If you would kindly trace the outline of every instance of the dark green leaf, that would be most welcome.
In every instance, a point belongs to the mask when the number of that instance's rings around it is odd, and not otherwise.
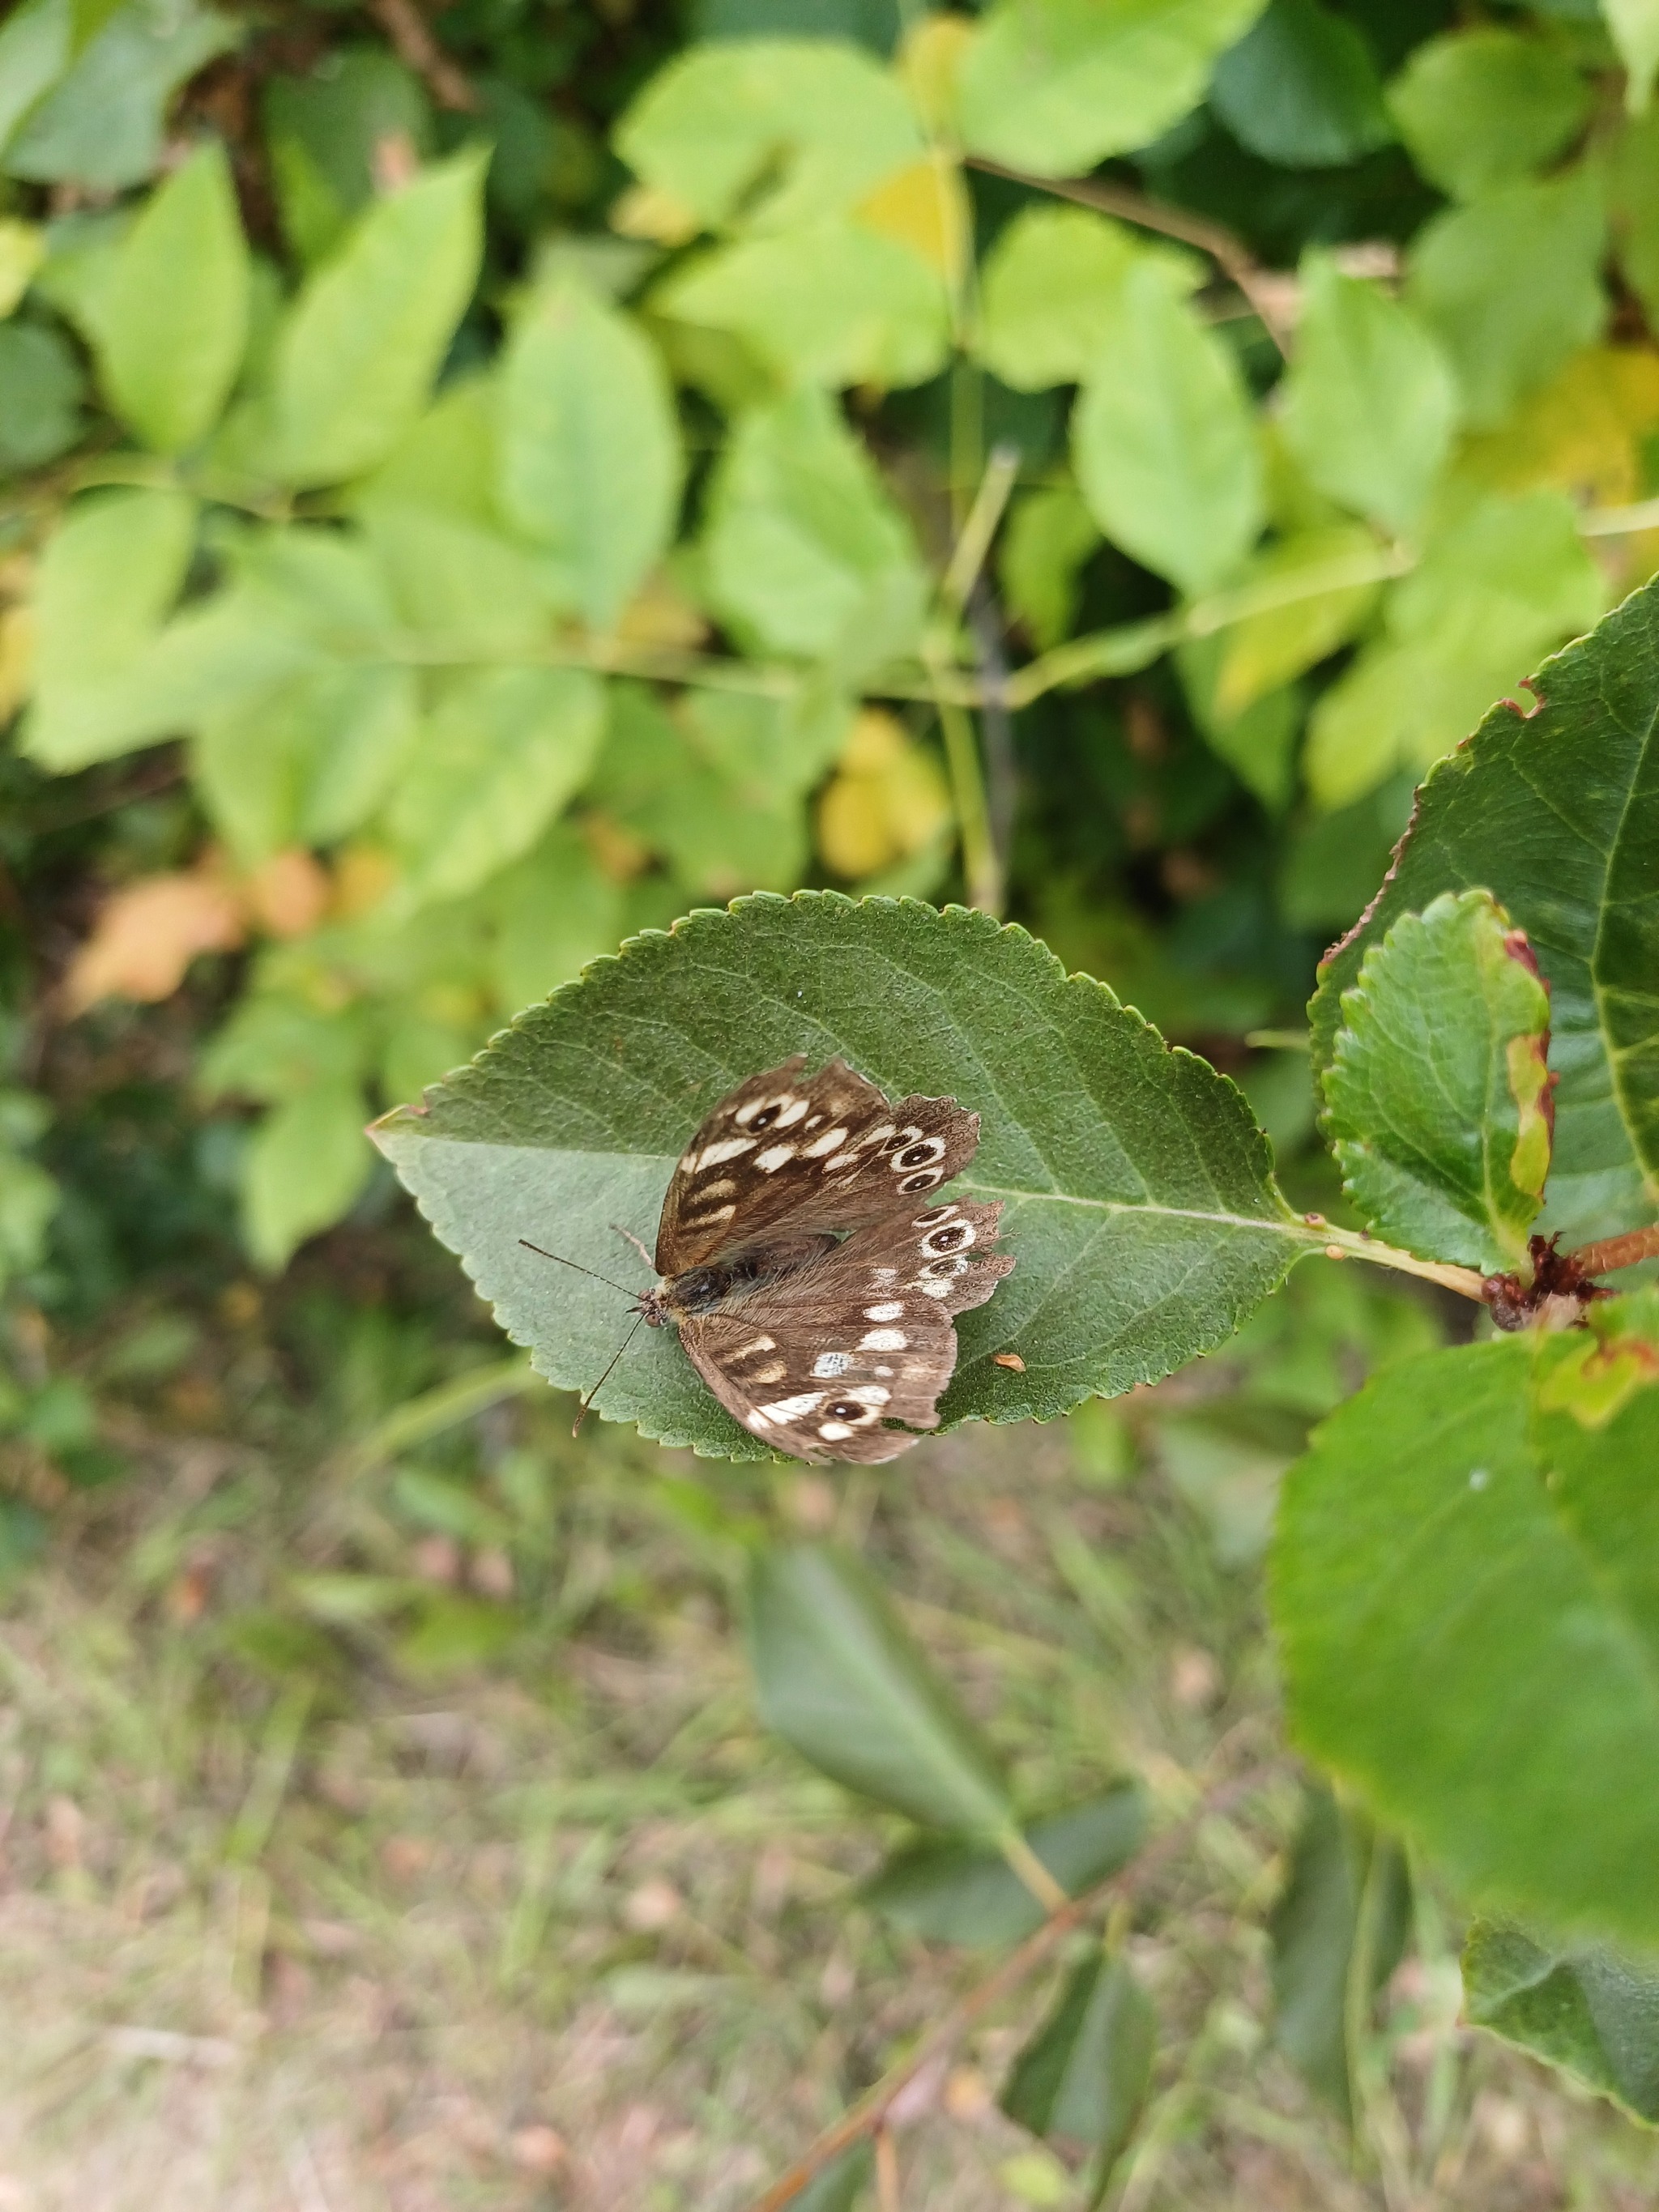
[[[800,1049],[817,1063],[838,1052],[890,1091],[951,1094],[982,1115],[981,1149],[961,1188],[1005,1202],[1004,1239],[1019,1263],[993,1301],[960,1322],[962,1353],[944,1418],[1051,1416],[1092,1392],[1113,1393],[1222,1340],[1317,1236],[1285,1207],[1270,1179],[1266,1147],[1237,1091],[1191,1054],[1168,1052],[1152,1029],[1099,984],[1073,976],[1023,932],[956,908],[942,915],[918,903],[804,893],[787,901],[761,895],[643,938],[525,1017],[459,1078],[380,1126],[378,1140],[513,1334],[534,1345],[538,1369],[566,1388],[591,1385],[622,1340],[626,1301],[523,1250],[525,1237],[606,1273],[638,1279],[612,1222],[650,1237],[675,1161],[704,1114],[739,1079]],[[762,1453],[701,1386],[670,1332],[641,1332],[598,1401],[606,1418],[637,1420],[647,1433],[729,1455]],[[1017,1345],[1024,1371],[995,1365],[993,1352]]]
[[[1552,1063],[1558,1074],[1553,1164],[1540,1228],[1565,1231],[1568,1243],[1638,1225],[1655,1217],[1650,1189],[1659,1176],[1659,1021],[1649,983],[1659,963],[1659,912],[1651,892],[1659,842],[1659,749],[1651,737],[1659,708],[1659,586],[1645,586],[1583,640],[1547,664],[1537,682],[1542,704],[1528,716],[1500,703],[1468,744],[1434,769],[1422,789],[1410,836],[1374,908],[1324,964],[1312,1011],[1316,1066],[1329,1064],[1342,992],[1352,983],[1365,951],[1405,912],[1419,911],[1443,890],[1486,887],[1527,934],[1551,991]]]
[[[857,1558],[822,1546],[762,1552],[756,1559],[750,1588],[750,1641],[762,1719],[815,1766],[847,1787],[928,1826],[961,1833],[995,1833],[1012,1820],[1007,1784],[993,1754],[903,1626],[878,1585]]]
[[[1326,1423],[1285,1483],[1269,1584],[1295,1735],[1313,1755],[1364,1791],[1382,1820],[1414,1833],[1474,1898],[1535,1911],[1557,1926],[1589,1925],[1643,1941],[1659,1936],[1659,1909],[1647,1871],[1659,1849],[1659,1812],[1649,1779],[1659,1758],[1659,1698],[1654,1690],[1655,1607],[1640,1559],[1616,1579],[1605,1565],[1630,1538],[1620,1516],[1644,1478],[1626,1464],[1632,1449],[1650,1473],[1651,1387],[1659,1363],[1650,1328],[1639,1329],[1640,1348],[1587,1366],[1598,1348],[1588,1336],[1543,1353],[1542,1413],[1562,1397],[1568,1421],[1593,1429],[1599,1482],[1574,1488],[1571,1509],[1559,1503],[1528,1421],[1534,1346],[1516,1338],[1443,1351],[1389,1368]],[[1598,1389],[1610,1364],[1638,1399],[1612,1421]],[[1614,1334],[1629,1322],[1617,1306],[1598,1314],[1597,1327]],[[1564,1379],[1559,1363],[1584,1363]]]
[[[1358,28],[1315,0],[1274,0],[1245,37],[1221,58],[1211,88],[1211,104],[1241,143],[1268,161],[1293,167],[1336,167],[1350,163],[1395,136],[1369,46]]]
[[[1462,1961],[1466,2017],[1574,2075],[1621,2104],[1632,2116],[1659,2124],[1659,1960],[1586,1944],[1570,1948],[1547,1943],[1512,1925],[1477,1920],[1467,1937]]]
[[[861,2140],[822,2170],[793,2201],[793,2212],[851,2212],[871,2174],[874,2158],[869,2142]],[[790,0],[792,10],[799,5],[799,0]]]
[[[424,158],[433,151],[431,109],[420,80],[390,53],[370,48],[329,51],[319,67],[307,77],[273,76],[263,89],[272,172],[284,234],[301,261],[313,265],[333,248],[349,222],[374,196],[376,149],[390,139]]]
[[[1363,1942],[1368,1956],[1359,1965],[1370,1995],[1387,1979],[1401,1956],[1409,1925],[1411,1892],[1402,1856],[1388,1838],[1376,1837],[1363,1817],[1343,1810],[1328,1789],[1316,1783],[1305,1790],[1302,1821],[1291,1856],[1287,1881],[1274,1909],[1271,1924],[1276,2041],[1306,2080],[1346,2118],[1350,2112],[1350,2063],[1347,2045],[1350,1984],[1356,1970],[1356,1946]]]
[[[1051,2013],[1017,2057],[1000,2102],[1007,2116],[1039,2136],[1085,2146],[1097,2154],[1096,2182],[1103,2181],[1131,2136],[1146,2097],[1156,2046],[1156,2018],[1151,2004],[1122,1960],[1097,1953],[1070,1974]]]
[[[1324,1076],[1325,1121],[1348,1192],[1376,1234],[1425,1256],[1494,1271],[1522,1264],[1549,1164],[1548,1079],[1549,1003],[1528,949],[1486,891],[1439,896],[1421,915],[1403,915],[1366,955],[1357,981],[1341,998],[1343,1025]]]
[[[927,1842],[911,1846],[890,1859],[862,1892],[864,1901],[910,1934],[925,1941],[980,1947],[1010,1945],[1033,1932],[1045,1917],[1042,1906],[1000,1854],[963,1844]],[[1026,1843],[1069,1895],[1078,1895],[1125,1864],[1139,1847],[1145,1827],[1145,1803],[1138,1786],[1123,1783],[1097,1800],[1031,1823],[1024,1831]]]
[[[0,323],[0,471],[28,470],[56,458],[75,442],[82,429],[81,405],[85,394],[85,380],[70,346],[55,329],[15,319]]]

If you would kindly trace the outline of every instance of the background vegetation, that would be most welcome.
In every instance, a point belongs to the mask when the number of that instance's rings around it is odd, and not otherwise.
[[[1659,32],[1639,0],[1517,8],[1233,0],[925,15],[865,0],[706,0],[694,9],[518,0],[209,10],[173,0],[28,0],[0,26],[0,927],[1,1556],[10,1588],[8,1968],[46,2024],[8,2065],[9,2180],[20,2204],[136,2202],[165,2183],[209,2202],[742,2203],[984,1969],[941,1928],[854,1899],[891,1835],[759,1730],[732,1620],[757,1531],[836,1537],[878,1565],[1036,1808],[1091,1801],[1129,1771],[1177,1819],[1221,1761],[1269,1770],[1115,1929],[1162,2023],[1146,2112],[1111,2182],[1123,2202],[1638,2202],[1650,2182],[1644,2137],[1458,2022],[1461,1902],[1419,1869],[1407,1958],[1379,1930],[1395,1847],[1304,1802],[1281,1757],[1256,1575],[1280,1472],[1368,1372],[1468,1327],[1445,1309],[1310,1261],[1218,1360],[1057,1429],[942,1438],[873,1481],[708,1466],[609,1434],[572,1446],[361,1134],[622,935],[757,886],[962,896],[1024,923],[1243,1085],[1299,1206],[1346,1218],[1314,1130],[1303,1013],[1319,953],[1376,890],[1419,776],[1540,659],[1659,566],[1659,127],[1646,107]],[[1031,1995],[966,2035],[898,2114],[905,2203],[1081,2203],[1073,2128],[1004,2085]]]

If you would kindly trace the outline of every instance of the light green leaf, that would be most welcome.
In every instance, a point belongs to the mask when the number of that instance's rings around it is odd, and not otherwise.
[[[273,1109],[260,1122],[247,1146],[243,1169],[243,1227],[249,1254],[261,1268],[276,1273],[304,1239],[337,1219],[356,1197],[372,1170],[374,1156],[362,1134],[368,1106],[357,1085],[321,1084]]]
[[[508,345],[502,380],[497,491],[502,514],[527,537],[547,549],[566,599],[595,628],[609,629],[672,538],[684,465],[672,397],[659,356],[635,322],[574,283],[558,285],[520,322]]]
[[[1301,272],[1304,305],[1295,356],[1284,383],[1280,421],[1285,442],[1313,484],[1328,496],[1394,532],[1407,532],[1417,524],[1451,445],[1457,412],[1456,384],[1441,346],[1418,317],[1374,284],[1342,275],[1329,255],[1315,252],[1305,257]]]
[[[1370,532],[1357,526],[1337,525],[1281,539],[1251,564],[1243,586],[1246,589],[1310,586],[1329,578],[1330,588],[1307,592],[1231,624],[1221,634],[1211,708],[1218,721],[1231,722],[1256,702],[1325,659],[1362,627],[1375,604],[1380,586],[1374,578],[1378,547]]]
[[[1547,384],[1576,349],[1598,337],[1608,307],[1599,276],[1607,234],[1599,171],[1588,163],[1558,178],[1513,185],[1435,218],[1419,233],[1411,249],[1407,299],[1443,340],[1460,382],[1466,419],[1476,428],[1499,425],[1520,399]]]
[[[1455,197],[1468,198],[1521,181],[1548,164],[1565,149],[1583,126],[1592,104],[1591,87],[1559,48],[1540,37],[1496,27],[1481,27],[1434,38],[1416,47],[1389,92],[1389,106],[1413,159],[1424,175]]]
[[[1528,1231],[1540,1209],[1550,1156],[1548,1081],[1549,1003],[1529,949],[1486,892],[1443,893],[1420,915],[1403,915],[1366,955],[1357,982],[1342,995],[1343,1025],[1324,1076],[1325,1122],[1349,1194],[1376,1234],[1424,1257],[1466,1264],[1489,1273],[1524,1264]]]
[[[1462,1957],[1464,2016],[1616,2100],[1632,2117],[1659,2124],[1659,1961],[1648,1955],[1621,1953],[1600,1945],[1565,1945],[1504,1923],[1478,1920],[1469,1930]]]
[[[378,467],[352,487],[347,497],[352,511],[368,514],[377,507],[412,507],[491,532],[500,526],[495,495],[498,473],[500,390],[493,374],[472,373],[452,379]]]
[[[398,611],[434,662],[441,655],[456,661],[504,657],[546,646],[552,632],[558,585],[532,554],[498,531],[477,526],[437,508],[378,496],[360,505],[366,532],[392,587]]]
[[[1073,416],[1073,460],[1084,496],[1105,534],[1140,562],[1190,592],[1212,587],[1231,574],[1255,540],[1264,519],[1262,468],[1253,412],[1232,356],[1185,304],[1172,296],[1162,270],[1143,264],[1125,280],[1122,313],[1097,356]]]
[[[1195,289],[1205,276],[1201,263],[1182,250],[1147,245],[1125,227],[1084,208],[1033,205],[1021,210],[999,234],[984,265],[975,352],[1000,380],[1014,389],[1033,391],[1083,380],[1124,314],[1123,289],[1131,270],[1150,262],[1164,271],[1171,294],[1179,297]]]
[[[1410,1928],[1411,1891],[1402,1854],[1390,1838],[1377,1836],[1357,1809],[1343,1809],[1322,1783],[1305,1788],[1302,1820],[1291,1853],[1285,1886],[1275,1905],[1271,1922],[1275,2041],[1306,2080],[1346,2118],[1351,2116],[1351,2072],[1347,2032],[1348,1994],[1357,1948],[1363,1941],[1370,1951],[1370,1993],[1381,1987],[1398,1963]]]
[[[387,796],[416,738],[417,697],[413,672],[389,664],[325,663],[261,692],[232,712],[204,711],[192,757],[195,783],[215,824],[242,861],[251,866],[294,844],[329,844],[360,825]]]
[[[354,226],[334,257],[307,281],[279,338],[273,384],[273,465],[283,481],[303,486],[333,483],[362,472],[382,459],[417,418],[476,282],[482,248],[481,203],[485,155],[467,150],[429,169],[396,194],[371,206]]]
[[[33,18],[24,55],[24,89],[32,102],[0,159],[7,173],[29,181],[71,184],[101,192],[118,191],[149,178],[161,161],[166,108],[173,90],[215,56],[239,43],[238,27],[224,16],[180,0],[127,0],[113,9],[43,96],[35,98],[39,63],[52,35],[47,23]],[[41,15],[72,20],[76,10],[66,7]]]
[[[197,443],[212,428],[231,390],[246,342],[250,284],[248,256],[226,156],[217,143],[209,143],[181,167],[152,196],[122,244],[99,327],[101,380],[115,410],[154,450],[173,453]]]
[[[835,404],[816,391],[805,391],[739,421],[718,466],[709,498],[704,550],[708,602],[751,647],[824,659],[850,678],[917,647],[927,585],[910,527],[882,486],[865,447],[850,435]]]
[[[1285,1483],[1269,1587],[1296,1740],[1364,1796],[1392,1826],[1407,1827],[1474,1901],[1645,1942],[1659,1937],[1659,1909],[1648,1874],[1659,1847],[1659,1809],[1649,1781],[1659,1756],[1654,1592],[1607,1578],[1604,1565],[1622,1540],[1613,1492],[1649,1490],[1655,1419],[1645,1404],[1629,1406],[1592,1440],[1607,1492],[1583,1501],[1577,1526],[1555,1504],[1548,1443],[1528,1433],[1533,1366],[1579,1355],[1583,1340],[1514,1337],[1439,1352],[1389,1367],[1327,1422]],[[1642,1323],[1647,1401],[1659,1364],[1650,1309]],[[1611,1334],[1620,1316],[1610,1308],[1592,1310]]]
[[[499,1000],[509,1012],[527,1006],[574,977],[591,961],[611,950],[623,931],[623,889],[599,870],[586,842],[568,822],[556,823],[535,848],[491,880],[485,891],[492,925],[492,972]],[[613,694],[612,718],[618,709]]]
[[[998,574],[1008,613],[1024,624],[1038,648],[1047,650],[1070,635],[1080,593],[1080,569],[1102,543],[1099,529],[1077,489],[1069,483],[1030,491],[1015,502],[999,550]]]
[[[756,39],[696,46],[654,75],[616,128],[617,150],[647,185],[684,209],[695,227],[717,228],[740,221],[752,228],[782,229],[854,205],[888,177],[921,160],[926,149],[917,122],[895,76],[868,55],[830,41]]]
[[[961,128],[969,150],[1046,177],[1085,173],[1109,155],[1144,147],[1198,104],[1217,58],[1240,38],[1261,10],[1262,0],[998,0],[962,59],[958,94]]]
[[[1542,489],[1513,498],[1488,498],[1468,508],[1431,538],[1418,568],[1389,592],[1385,616],[1386,637],[1370,647],[1322,696],[1312,718],[1306,764],[1309,786],[1322,807],[1346,805],[1402,766],[1420,769],[1463,740],[1495,696],[1516,696],[1539,656],[1565,636],[1589,627],[1603,603],[1605,586],[1579,535],[1571,503],[1560,492]]]
[[[731,333],[785,380],[842,387],[857,383],[893,389],[924,382],[939,372],[950,349],[950,318],[946,293],[939,274],[907,245],[849,220],[830,218],[786,232],[746,239],[697,258],[673,273],[651,296],[653,311],[694,325]]]
[[[1018,2055],[1000,2100],[1004,2113],[1036,2135],[1086,2146],[1096,2154],[1095,2185],[1100,2187],[1134,2130],[1147,2094],[1156,2046],[1157,2022],[1152,2008],[1123,1959],[1097,1952],[1072,1970],[1049,2015]]]
[[[804,892],[787,901],[762,895],[641,938],[531,1012],[417,1113],[388,1116],[378,1140],[514,1336],[533,1346],[537,1368],[563,1388],[590,1386],[619,1345],[625,1302],[522,1249],[525,1237],[609,1274],[629,1264],[611,1224],[651,1237],[676,1160],[704,1114],[738,1081],[800,1049],[817,1065],[838,1052],[891,1094],[953,1095],[982,1116],[981,1146],[963,1190],[1005,1202],[1003,1240],[1019,1262],[992,1302],[959,1321],[960,1358],[944,1419],[1050,1417],[1091,1394],[1121,1391],[1218,1342],[1317,1235],[1285,1209],[1269,1178],[1266,1148],[1235,1089],[1192,1055],[1167,1052],[1152,1029],[1098,984],[1073,976],[1023,932],[955,908],[942,915],[918,903]],[[637,1421],[647,1434],[732,1457],[764,1454],[701,1386],[671,1331],[641,1331],[596,1401],[605,1418]],[[998,1366],[991,1355],[1006,1344],[1018,1347],[1024,1370]]]
[[[194,540],[197,505],[181,492],[121,490],[94,495],[77,502],[48,543],[36,580],[34,694],[22,731],[22,750],[43,765],[60,774],[125,750],[136,740],[126,726],[123,680],[159,633],[161,622],[182,585]]]
[[[24,296],[46,254],[46,233],[41,226],[9,216],[0,218],[0,319],[10,316]]]
[[[1615,46],[1627,72],[1626,104],[1632,113],[1640,113],[1648,106],[1659,61],[1659,6],[1655,0],[1602,0],[1602,11]]]
[[[605,693],[598,680],[580,671],[532,666],[465,671],[447,680],[405,763],[388,813],[389,826],[410,873],[410,890],[421,898],[454,897],[473,889],[535,843],[551,818],[583,783],[596,757],[604,726]]]
[[[67,69],[73,49],[75,21],[72,0],[25,0],[0,27],[0,166],[5,166],[6,150],[21,121]]]
[[[878,1584],[856,1557],[824,1546],[803,1546],[762,1552],[755,1560],[749,1590],[749,1640],[762,1720],[815,1766],[844,1786],[930,1827],[957,1833],[994,1834],[1012,1820],[1007,1784],[994,1755],[909,1635]]]
[[[923,1941],[977,1947],[999,1947],[1021,1942],[1042,1923],[1044,1909],[999,1851],[965,1843],[929,1841],[911,1845],[891,1858],[861,1891],[862,1901],[910,1935]],[[1137,1785],[1123,1783],[1099,1799],[1031,1823],[1024,1829],[1025,1843],[1069,1896],[1079,1895],[1125,1864],[1140,1847],[1146,1824],[1144,1796]]]
[[[1243,38],[1221,58],[1211,89],[1211,104],[1233,136],[1250,151],[1280,166],[1316,168],[1346,166],[1395,137],[1370,47],[1358,28],[1316,0],[1274,0]]]
[[[1313,1010],[1316,1066],[1329,1064],[1341,993],[1353,982],[1364,952],[1405,913],[1419,911],[1443,890],[1486,886],[1528,937],[1551,992],[1553,1065],[1556,1071],[1554,1156],[1540,1230],[1564,1231],[1569,1245],[1653,1219],[1659,1179],[1659,1036],[1650,980],[1659,966],[1659,916],[1651,900],[1659,763],[1651,733],[1659,708],[1659,588],[1650,585],[1603,621],[1591,636],[1547,663],[1536,680],[1540,705],[1523,718],[1505,703],[1492,710],[1473,738],[1427,779],[1398,862],[1363,924],[1324,963]]]

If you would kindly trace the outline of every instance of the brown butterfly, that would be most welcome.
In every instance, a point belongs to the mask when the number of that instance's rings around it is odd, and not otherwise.
[[[664,1201],[653,1261],[663,1283],[640,1296],[635,1310],[649,1327],[673,1324],[699,1376],[744,1428],[775,1449],[808,1461],[887,1462],[937,1424],[937,1401],[956,1365],[955,1314],[985,1303],[1016,1261],[994,1250],[1000,1206],[933,1195],[974,1157],[980,1121],[951,1099],[911,1096],[896,1103],[837,1058],[808,1078],[803,1054],[738,1085],[702,1122],[678,1164]]]

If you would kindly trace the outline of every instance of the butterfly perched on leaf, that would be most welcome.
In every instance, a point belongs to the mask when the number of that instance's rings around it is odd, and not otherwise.
[[[957,1364],[956,1314],[986,1302],[1016,1261],[995,1249],[1000,1206],[950,1198],[942,1188],[969,1163],[978,1145],[979,1119],[951,1099],[910,1096],[896,1103],[837,1058],[809,1077],[802,1054],[743,1083],[708,1114],[678,1160],[663,1204],[653,1261],[663,1283],[640,1297],[636,1310],[648,1326],[672,1325],[700,1377],[746,1430],[775,1449],[809,1461],[884,1462],[896,1457],[937,1423],[937,1402]]]

